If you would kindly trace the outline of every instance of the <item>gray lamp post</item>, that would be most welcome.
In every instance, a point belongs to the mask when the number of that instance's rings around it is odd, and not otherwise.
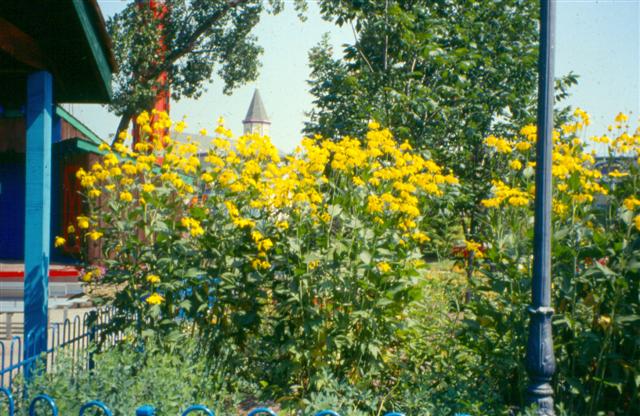
[[[530,380],[527,390],[527,403],[538,405],[538,415],[555,415],[551,380],[555,370],[551,320],[553,312],[551,305],[551,216],[552,194],[552,141],[553,119],[554,81],[555,5],[555,0],[541,0],[540,12],[539,81],[535,184],[534,258],[532,290],[532,305],[528,310],[530,314],[529,335],[527,346],[526,365]]]

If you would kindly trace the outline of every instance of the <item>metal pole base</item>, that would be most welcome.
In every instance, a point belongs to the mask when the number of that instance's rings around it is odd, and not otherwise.
[[[553,390],[551,384],[545,380],[532,380],[527,389],[527,406],[536,405],[537,407],[536,413],[540,416],[555,416],[553,394]]]

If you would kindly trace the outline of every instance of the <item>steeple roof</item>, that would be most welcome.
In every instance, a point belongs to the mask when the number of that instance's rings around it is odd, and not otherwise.
[[[267,114],[259,92],[257,88],[256,88],[248,110],[243,123],[264,123],[271,124]]]

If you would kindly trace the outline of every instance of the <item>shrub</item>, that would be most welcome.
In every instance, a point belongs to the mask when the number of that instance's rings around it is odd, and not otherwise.
[[[29,384],[27,390],[30,398],[43,392],[54,398],[61,414],[77,414],[81,405],[92,400],[101,400],[116,414],[131,414],[137,407],[147,404],[154,406],[160,415],[178,415],[192,404],[204,404],[219,414],[237,415],[242,399],[256,395],[258,389],[234,373],[232,367],[225,357],[215,361],[206,360],[200,355],[195,342],[184,339],[168,348],[166,343],[160,347],[148,342],[143,350],[139,345],[126,341],[106,351],[94,354],[95,370],[86,370],[86,359],[78,360],[64,354],[58,356],[53,367],[46,372],[40,372]],[[28,403],[19,403],[22,414],[27,414]]]
[[[414,322],[408,312],[423,295],[424,252],[430,241],[429,217],[435,213],[437,200],[458,181],[426,156],[413,151],[407,143],[397,144],[389,132],[373,122],[364,140],[346,137],[337,141],[320,138],[305,138],[293,154],[282,157],[266,137],[247,135],[231,141],[231,134],[220,122],[210,149],[200,157],[195,142],[178,143],[159,133],[172,124],[165,114],[155,114],[157,122],[144,112],[137,120],[143,136],[132,151],[119,142],[113,148],[103,145],[104,158],[87,172],[79,171],[90,213],[73,224],[83,239],[99,241],[104,260],[84,276],[96,293],[95,300],[115,306],[121,315],[114,322],[114,330],[131,324],[138,337],[153,338],[160,343],[170,341],[186,330],[197,336],[208,355],[215,356],[224,348],[236,349],[271,388],[301,394],[320,381],[317,377],[325,369],[338,378],[357,383],[367,374],[385,375],[397,371],[398,357]],[[183,121],[174,127],[183,130]]]
[[[583,130],[589,123],[589,116],[578,108],[572,122],[564,124],[554,134],[553,168],[554,186],[552,261],[553,303],[555,313],[553,324],[557,369],[555,381],[556,399],[571,414],[595,414],[600,411],[626,415],[634,408],[640,407],[640,375],[638,338],[640,331],[638,259],[640,255],[640,216],[636,216],[639,171],[635,160],[640,154],[640,130],[629,133],[626,115],[620,113],[611,129],[614,138],[606,135],[592,138],[596,143],[606,143],[609,157],[598,166],[592,153],[587,153]],[[464,342],[480,354],[486,364],[482,369],[507,403],[521,404],[527,379],[523,361],[528,319],[524,308],[530,303],[533,223],[533,144],[536,132],[535,127],[528,126],[512,139],[490,137],[485,141],[505,167],[505,172],[497,172],[493,196],[485,201],[488,234],[484,235],[478,257],[483,257],[479,272],[471,280],[474,298],[465,314],[468,318]]]

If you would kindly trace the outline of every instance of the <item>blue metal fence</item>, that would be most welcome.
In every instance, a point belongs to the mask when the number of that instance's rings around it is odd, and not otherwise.
[[[42,359],[45,364],[49,366],[53,365],[57,356],[64,348],[68,353],[67,357],[75,361],[82,359],[81,354],[87,353],[87,348],[93,340],[101,340],[109,344],[113,344],[119,340],[120,334],[106,334],[103,329],[113,316],[115,312],[111,309],[87,311],[82,316],[78,315],[71,319],[65,319],[64,322],[50,324],[48,330],[48,346],[43,356],[35,356],[25,359],[24,348],[25,343],[23,336],[13,336],[11,340],[5,341],[0,341],[0,387],[11,389],[15,378],[24,371],[25,366],[34,365],[37,359]],[[89,365],[91,360],[86,361]]]
[[[37,416],[38,403],[41,403],[48,408],[48,414],[52,416],[59,416],[58,408],[53,398],[45,394],[41,394],[34,397],[31,401],[28,407],[28,416]],[[82,405],[79,410],[79,416],[83,416],[90,409],[94,409],[106,416],[113,416],[112,410],[104,403],[97,400],[93,400]],[[7,416],[14,416],[16,412],[16,407],[14,399],[10,391],[3,387],[0,390],[2,398],[2,404],[7,407],[8,411]],[[203,414],[207,416],[215,416],[215,412],[203,405],[198,404],[187,407],[180,415],[185,416],[195,413]],[[276,412],[271,409],[263,407],[259,407],[250,411],[246,416],[278,416]],[[156,410],[152,405],[144,405],[136,409],[135,416],[155,416]],[[322,410],[315,413],[314,416],[342,416],[333,410]],[[383,416],[405,416],[403,413],[393,412],[388,412]],[[468,416],[470,415],[457,413],[453,416]]]
[[[55,416],[59,416],[59,411],[54,399],[50,396],[46,394],[39,394],[32,399],[28,407],[28,416],[37,416],[38,403],[42,403],[45,408],[48,408],[48,415]],[[7,387],[0,387],[0,410],[7,409],[6,416],[16,416],[16,403],[12,393]],[[98,400],[93,400],[82,404],[77,415],[82,416],[90,409],[96,409],[106,416],[113,416],[112,410],[104,403]],[[199,413],[209,416],[215,416],[215,412],[204,405],[198,404],[188,406],[180,415],[185,416],[194,413]],[[279,416],[274,410],[264,407],[258,407],[249,411],[246,416],[260,416],[264,415],[275,416]],[[156,409],[150,405],[144,405],[139,407],[135,411],[135,416],[156,416]],[[322,410],[315,413],[314,416],[341,416],[339,413],[332,410]],[[384,416],[405,416],[405,413],[395,412],[391,411],[384,414]],[[472,416],[468,414],[456,413],[453,416]]]

